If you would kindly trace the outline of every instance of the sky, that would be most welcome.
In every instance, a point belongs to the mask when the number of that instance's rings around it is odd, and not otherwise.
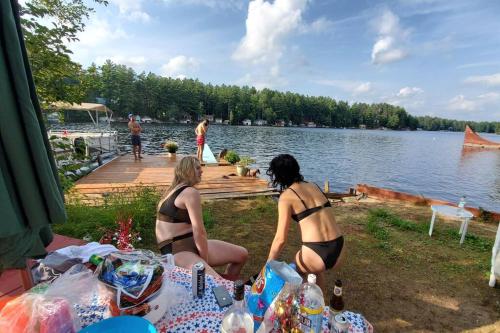
[[[86,67],[92,63],[101,64],[107,59],[133,68],[138,73],[144,71],[175,78],[192,78],[204,83],[254,86],[258,89],[267,88],[313,96],[325,96],[344,101],[374,103],[385,102],[403,107],[415,116],[427,115],[452,119],[482,121],[500,121],[500,1],[438,0],[405,0],[383,1],[355,0],[276,0],[272,1],[206,0],[109,0],[109,6],[93,5],[95,9],[87,23],[86,30],[79,35],[80,41],[68,44],[73,52],[72,58]]]

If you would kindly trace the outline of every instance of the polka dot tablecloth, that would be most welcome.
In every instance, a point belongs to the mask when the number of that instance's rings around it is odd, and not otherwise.
[[[219,328],[225,311],[227,307],[221,309],[217,303],[214,295],[211,291],[213,287],[222,285],[232,294],[233,286],[233,282],[226,280],[217,278],[207,275],[206,282],[206,292],[202,298],[195,298],[174,307],[164,315],[154,324],[159,333],[175,332],[180,333],[184,332],[195,333],[219,332]],[[76,311],[82,322],[83,328],[108,316],[103,313],[105,310],[99,303],[95,307],[86,309],[76,306]],[[166,270],[166,279],[175,283],[180,286],[184,287],[191,294],[191,272],[185,269],[176,266],[173,270]],[[347,311],[343,313],[351,325],[349,331],[353,333],[373,332],[373,327],[366,321],[362,315]],[[324,312],[323,323],[323,333],[330,332],[328,321],[328,308],[326,307]]]

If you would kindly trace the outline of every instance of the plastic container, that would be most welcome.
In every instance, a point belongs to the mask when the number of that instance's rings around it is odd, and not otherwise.
[[[138,333],[156,333],[157,331],[155,327],[148,321],[140,317],[132,316],[120,316],[107,319],[89,326],[80,331],[79,333],[127,333],[131,332]]]
[[[308,282],[303,284],[300,290],[299,303],[300,307],[299,311],[300,315],[301,329],[304,332],[312,332],[317,333],[321,332],[321,327],[323,315],[324,301],[322,290],[316,283],[316,275],[312,274],[308,274]]]

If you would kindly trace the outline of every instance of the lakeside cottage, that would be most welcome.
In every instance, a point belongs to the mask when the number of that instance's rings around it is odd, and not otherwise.
[[[215,118],[215,124],[222,124],[223,123],[223,119],[221,118]]]
[[[255,121],[255,125],[258,126],[262,126],[267,125],[267,121],[262,119],[258,119]]]
[[[252,121],[251,120],[247,118],[248,119],[244,119],[242,122],[243,125],[246,126],[250,126],[252,125]]]

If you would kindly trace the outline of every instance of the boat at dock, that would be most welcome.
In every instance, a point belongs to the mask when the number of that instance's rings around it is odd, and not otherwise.
[[[85,174],[115,158],[120,152],[118,146],[118,132],[111,130],[111,124],[113,112],[103,104],[89,103],[74,104],[58,102],[51,105],[51,110],[58,110],[82,112],[87,112],[94,126],[94,129],[82,130],[71,130],[61,129],[48,131],[48,136],[51,142],[56,161],[57,166],[61,167],[73,164],[77,164],[81,167],[74,171],[76,177]],[[74,156],[79,156],[76,160]]]

